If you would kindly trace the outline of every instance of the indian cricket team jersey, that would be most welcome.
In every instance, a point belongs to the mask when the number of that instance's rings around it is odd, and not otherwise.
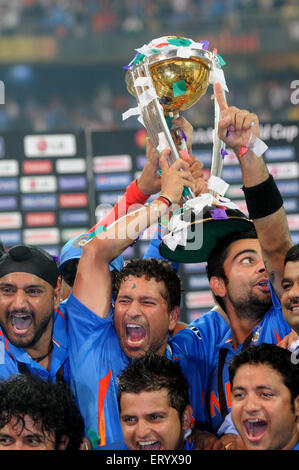
[[[69,355],[72,374],[71,387],[76,398],[78,406],[85,422],[85,433],[92,443],[94,448],[98,445],[102,446],[108,443],[122,440],[122,434],[119,416],[117,398],[117,377],[128,364],[129,360],[122,350],[114,328],[112,310],[106,319],[100,318],[88,309],[71,294],[68,299],[66,304],[68,315],[69,343]]]
[[[190,403],[193,409],[193,415],[197,425],[201,430],[208,430],[209,417],[207,413],[206,396],[206,385],[208,382],[211,370],[213,370],[215,361],[215,352],[218,345],[229,330],[229,326],[223,317],[215,310],[212,310],[190,323],[189,327],[180,331],[172,338],[168,341],[168,347],[171,351],[171,356],[173,360],[179,360],[181,368],[188,382],[189,386]]]
[[[58,380],[64,380],[68,385],[70,381],[70,370],[68,358],[68,343],[67,336],[65,312],[56,309],[53,314],[53,333],[52,337],[53,347],[50,370],[49,372],[37,362],[30,357],[23,348],[15,347],[5,336],[0,328],[0,379],[4,380],[15,374],[22,373],[31,373],[54,383]]]
[[[235,349],[232,346],[232,331],[229,329],[218,346],[214,350],[214,364],[211,370],[207,384],[205,396],[206,410],[210,420],[207,424],[207,429],[215,433],[223,422],[226,415],[230,412],[231,402],[230,396],[231,390],[229,378],[228,365],[233,356],[243,350],[250,345],[256,345],[264,343],[276,344],[280,342],[286,335],[290,333],[291,329],[284,319],[279,301],[271,285],[271,290],[273,306],[265,315],[261,322],[255,327],[249,338]]]

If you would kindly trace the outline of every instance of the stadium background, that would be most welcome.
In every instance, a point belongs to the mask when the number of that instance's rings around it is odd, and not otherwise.
[[[22,242],[40,245],[56,256],[68,239],[92,226],[103,214],[103,206],[111,207],[143,166],[145,158],[145,131],[134,117],[122,122],[122,112],[137,105],[126,90],[123,67],[135,56],[134,50],[154,38],[167,34],[185,35],[197,41],[210,40],[210,49],[216,47],[226,63],[224,70],[229,91],[228,102],[255,112],[260,116],[262,137],[269,146],[265,158],[283,196],[294,243],[299,243],[299,129],[298,125],[299,111],[299,6],[297,1],[257,0],[164,0],[150,2],[133,0],[104,1],[96,0],[0,0],[0,78],[5,88],[5,103],[0,103],[0,237],[6,247]],[[205,274],[205,264],[183,265],[180,270],[185,292],[181,318],[187,322],[208,310],[213,303]],[[205,97],[195,106],[183,114],[194,126],[194,153],[203,162],[208,177],[212,146],[213,109],[210,88]],[[246,211],[241,189],[241,173],[235,157],[226,155],[222,177],[231,185],[226,195]],[[126,251],[125,258],[143,256],[153,229],[144,232],[140,242]]]

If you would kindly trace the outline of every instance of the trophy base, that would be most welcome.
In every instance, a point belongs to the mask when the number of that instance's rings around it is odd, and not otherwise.
[[[168,260],[180,263],[195,263],[206,262],[213,249],[221,238],[226,235],[233,232],[250,231],[254,230],[254,225],[238,208],[234,208],[235,204],[229,203],[230,207],[226,207],[218,204],[210,204],[203,206],[199,212],[187,206],[187,202],[180,211],[175,213],[169,223],[168,231],[163,237],[159,249],[161,255]]]

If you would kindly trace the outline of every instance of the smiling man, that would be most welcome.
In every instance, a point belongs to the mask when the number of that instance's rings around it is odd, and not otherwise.
[[[187,439],[192,427],[192,408],[189,401],[188,384],[180,369],[179,364],[171,361],[165,357],[157,354],[147,354],[127,367],[118,378],[118,399],[122,431],[127,448],[131,450],[167,450],[192,449],[192,445]]]
[[[234,357],[230,363],[229,368],[232,389],[231,400],[231,412],[233,421],[244,443],[247,450],[299,450],[299,426],[298,422],[299,412],[299,365],[292,362],[291,352],[274,345],[263,344],[258,346],[253,346]]]

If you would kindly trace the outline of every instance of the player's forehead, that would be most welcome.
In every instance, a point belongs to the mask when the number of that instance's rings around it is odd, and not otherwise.
[[[154,278],[148,278],[144,275],[140,277],[130,275],[121,281],[118,296],[126,294],[134,295],[138,294],[144,295],[159,296],[165,294],[166,289],[164,281],[158,281]]]
[[[234,258],[240,254],[247,251],[249,252],[256,253],[256,255],[261,256],[261,247],[259,242],[258,239],[244,238],[246,239],[243,239],[237,240],[231,243],[227,250],[227,254],[226,259],[232,259]]]
[[[161,411],[167,411],[170,407],[168,392],[167,388],[161,388],[163,389],[149,391],[145,390],[138,393],[123,392],[120,399],[121,409],[122,414],[133,414],[137,416],[143,416]]]

